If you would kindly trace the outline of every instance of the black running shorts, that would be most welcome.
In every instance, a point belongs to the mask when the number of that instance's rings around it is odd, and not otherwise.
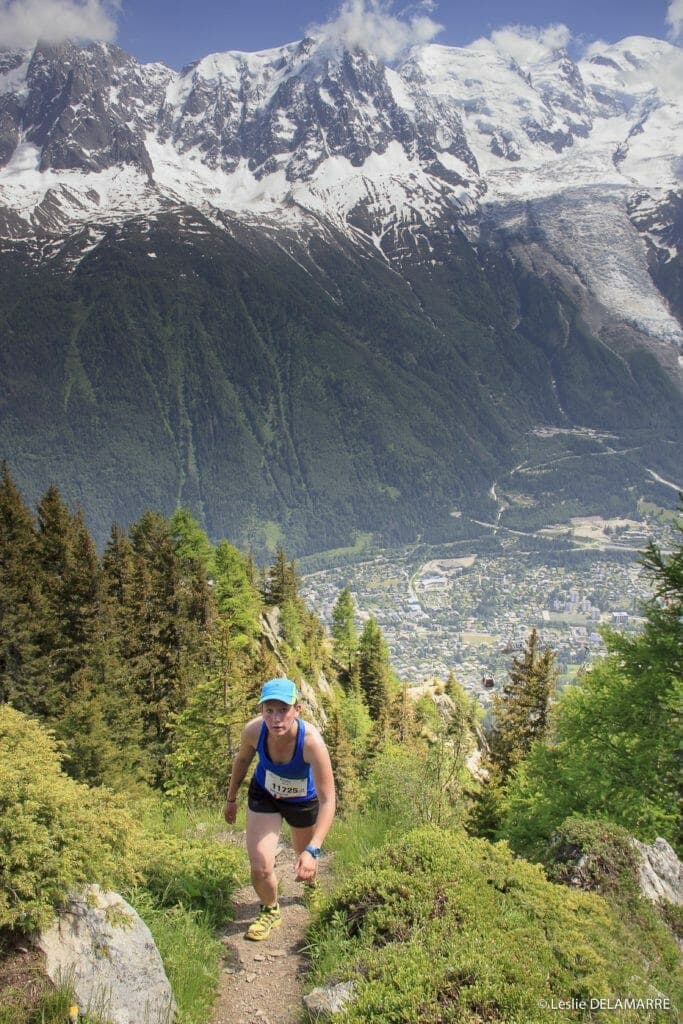
[[[292,828],[305,828],[313,826],[318,818],[319,802],[317,796],[309,800],[295,802],[289,799],[276,799],[258,784],[252,776],[248,790],[248,808],[257,813],[279,813]]]

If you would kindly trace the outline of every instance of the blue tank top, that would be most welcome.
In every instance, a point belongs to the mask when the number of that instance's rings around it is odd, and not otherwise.
[[[265,721],[262,725],[256,749],[259,756],[259,760],[254,775],[256,783],[277,799],[286,799],[290,802],[301,802],[313,799],[317,796],[310,764],[304,761],[303,750],[305,735],[305,722],[297,718],[297,738],[292,759],[287,763],[281,764],[271,761],[267,752],[267,741],[268,731]]]

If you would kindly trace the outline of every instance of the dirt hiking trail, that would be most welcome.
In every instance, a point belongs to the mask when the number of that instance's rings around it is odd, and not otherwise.
[[[279,900],[282,912],[282,925],[273,931],[268,939],[258,942],[245,940],[244,932],[259,910],[258,900],[252,886],[246,886],[235,894],[235,918],[223,930],[227,959],[221,973],[218,998],[210,1024],[299,1024],[303,1016],[302,994],[307,962],[303,952],[306,931],[311,915],[303,900],[303,884],[294,880],[295,855],[284,839],[276,854],[276,871],[279,881]],[[321,860],[318,872],[319,880],[325,885],[325,871]],[[244,834],[230,837],[232,841],[244,841]]]

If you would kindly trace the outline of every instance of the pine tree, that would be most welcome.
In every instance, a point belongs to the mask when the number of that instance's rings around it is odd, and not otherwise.
[[[92,661],[92,669],[100,680],[99,691],[106,693],[104,716],[113,734],[119,737],[122,761],[126,767],[126,773],[147,781],[151,778],[151,769],[144,747],[143,705],[132,668],[137,649],[136,645],[137,617],[139,610],[134,603],[134,550],[126,532],[115,524],[103,554],[101,576],[100,611],[101,644]],[[118,772],[118,765],[111,767]]]
[[[349,673],[357,653],[358,637],[355,625],[355,608],[349,587],[345,586],[340,593],[334,605],[332,612],[331,634],[335,642],[335,653]]]
[[[299,589],[300,583],[294,561],[288,562],[283,547],[278,545],[275,562],[269,568],[266,581],[265,602],[269,605],[283,606],[286,601],[290,601],[296,604],[301,603]]]
[[[144,742],[153,762],[156,781],[162,782],[165,756],[170,752],[174,718],[185,706],[192,687],[201,676],[206,662],[207,627],[212,615],[210,591],[203,567],[194,560],[182,559],[176,554],[174,537],[169,522],[156,513],[148,512],[130,530],[133,552],[133,574],[131,584],[131,627],[127,648],[134,688],[143,708]]]
[[[462,686],[457,682],[454,672],[450,671],[447,678],[445,686],[445,693],[453,699],[459,699],[462,691]]]
[[[323,625],[316,613],[306,609],[303,618],[303,648],[302,655],[299,659],[299,664],[303,673],[313,678],[318,677],[321,672],[329,671],[331,667],[330,656],[330,644]]]
[[[494,724],[490,739],[491,757],[500,768],[504,776],[521,760],[527,755],[534,741],[545,737],[548,727],[548,713],[557,678],[556,655],[548,647],[540,651],[537,631],[532,629],[521,658],[514,657],[509,674],[509,680],[503,687],[502,694],[495,694],[493,701]]]
[[[415,740],[419,731],[418,727],[415,702],[408,692],[408,685],[405,680],[398,691],[390,698],[388,707],[389,723],[392,737],[401,744],[407,744]]]
[[[233,640],[240,647],[252,649],[260,632],[259,618],[261,610],[261,599],[250,573],[252,567],[247,559],[234,547],[223,539],[216,548],[213,563],[213,590],[219,616],[222,621],[229,624],[233,632]]]
[[[203,679],[193,687],[185,707],[176,717],[174,728],[174,747],[168,758],[169,779],[166,788],[171,795],[216,801],[225,792],[233,760],[239,746],[241,730],[250,713],[250,705],[255,699],[255,684],[251,665],[245,653],[235,647],[229,626],[222,622],[213,632],[211,665]]]
[[[72,515],[64,504],[57,488],[52,484],[38,505],[38,542],[37,549],[42,587],[47,609],[43,634],[44,651],[49,660],[50,670],[43,708],[35,710],[56,720],[62,717],[68,702],[74,697],[78,673],[88,662],[96,637],[99,602],[99,562],[94,543],[83,521],[81,512]]]
[[[136,702],[129,699],[125,667],[108,653],[105,646],[100,646],[93,654],[87,666],[76,674],[73,696],[66,705],[62,716],[55,726],[56,736],[64,742],[66,750],[64,767],[70,776],[91,786],[105,785],[118,791],[150,780],[150,771],[142,746],[142,719]]]
[[[359,767],[367,749],[368,737],[372,728],[372,721],[361,689],[359,668],[356,662],[350,676],[348,688],[342,695],[339,705],[339,711],[344,723],[345,728],[350,740],[354,757]]]
[[[382,716],[387,715],[389,702],[394,689],[389,660],[389,651],[378,624],[374,618],[369,618],[364,627],[360,638],[358,650],[358,666],[361,687],[371,718],[376,721]]]
[[[129,656],[128,644],[133,626],[133,596],[134,554],[132,545],[125,531],[115,524],[112,528],[110,538],[105,548],[102,560],[101,575],[100,607],[103,632],[111,646],[123,660]]]
[[[351,812],[357,808],[360,802],[361,790],[356,760],[348,733],[338,706],[330,708],[325,734],[325,739],[330,755],[335,783],[338,807],[342,815]]]
[[[253,660],[253,677],[261,682],[275,677],[288,676],[293,679],[294,674],[284,665],[279,655],[275,653],[268,638],[265,634],[260,639],[257,652]],[[254,700],[255,700],[260,689],[255,689]]]
[[[43,705],[42,695],[46,684],[47,660],[41,635],[47,610],[40,583],[37,535],[33,519],[9,473],[7,464],[3,462],[0,475],[0,703],[10,702],[19,710],[26,712],[39,711]]]
[[[176,552],[179,557],[184,560],[195,560],[201,563],[208,574],[211,570],[213,562],[213,548],[206,533],[188,509],[180,507],[174,512],[170,519],[170,525]]]

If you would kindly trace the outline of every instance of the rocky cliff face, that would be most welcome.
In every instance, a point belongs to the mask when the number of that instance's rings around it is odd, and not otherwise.
[[[144,142],[146,132],[155,128],[165,82],[172,77],[171,72],[159,67],[144,68],[118,48],[99,45],[83,48],[65,43],[59,46],[38,46],[30,55],[6,54],[4,67],[7,92],[0,99],[3,131],[0,140],[0,159],[5,167],[20,146],[33,146],[39,154],[37,171],[77,170],[86,173],[96,173],[112,167],[129,164],[151,177],[153,170]]]

